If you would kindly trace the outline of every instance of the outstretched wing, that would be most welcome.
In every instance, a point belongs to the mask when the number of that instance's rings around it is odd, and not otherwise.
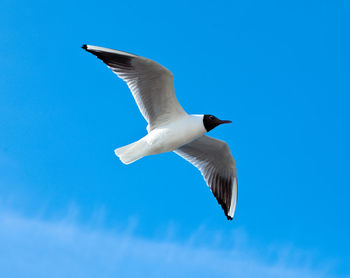
[[[234,215],[237,199],[237,183],[236,166],[228,145],[223,141],[205,135],[173,151],[191,163],[200,170],[207,184],[224,211],[227,219],[232,220]]]
[[[93,54],[103,61],[110,69],[126,82],[143,116],[149,124],[149,131],[163,123],[187,114],[180,105],[175,95],[173,76],[169,70],[157,63],[149,59],[128,53],[112,49],[88,45],[83,45],[83,49]]]

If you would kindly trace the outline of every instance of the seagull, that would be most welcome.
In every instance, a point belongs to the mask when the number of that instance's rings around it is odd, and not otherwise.
[[[143,116],[148,123],[147,130],[148,134],[136,142],[116,149],[115,153],[124,164],[129,164],[146,156],[173,151],[199,169],[208,186],[221,206],[228,220],[233,220],[237,199],[237,183],[236,166],[228,145],[223,141],[204,135],[209,131],[222,124],[231,123],[231,121],[221,120],[214,116],[207,114],[195,115],[186,113],[179,103],[176,97],[174,87],[173,74],[166,68],[152,60],[129,53],[112,49],[84,44],[82,48],[91,53],[101,60],[120,78],[126,82]]]

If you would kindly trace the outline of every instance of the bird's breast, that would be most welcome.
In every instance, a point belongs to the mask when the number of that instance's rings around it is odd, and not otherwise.
[[[205,133],[206,131],[203,125],[202,119],[192,116],[187,116],[178,120],[157,128],[153,130],[146,136],[144,138],[149,146],[149,154],[157,154],[165,152],[169,152],[174,150],[181,146],[190,142],[194,140]]]

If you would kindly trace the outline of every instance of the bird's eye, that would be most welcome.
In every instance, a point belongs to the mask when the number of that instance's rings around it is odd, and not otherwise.
[[[209,116],[210,121],[211,120],[214,120],[215,118],[215,117],[211,115],[212,116]]]

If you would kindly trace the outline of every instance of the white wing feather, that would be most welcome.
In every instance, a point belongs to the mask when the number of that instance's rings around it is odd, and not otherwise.
[[[158,126],[187,114],[180,105],[175,94],[173,76],[169,70],[157,63],[149,59],[125,52],[106,48],[88,45],[82,47],[87,51],[95,55],[100,59],[115,73],[126,82],[143,116],[149,124],[146,130],[150,131]]]
[[[229,220],[233,219],[237,201],[237,181],[236,166],[228,145],[223,141],[204,135],[199,138],[175,150],[174,152],[182,157],[199,169],[205,180],[218,202],[224,210],[226,216]]]

